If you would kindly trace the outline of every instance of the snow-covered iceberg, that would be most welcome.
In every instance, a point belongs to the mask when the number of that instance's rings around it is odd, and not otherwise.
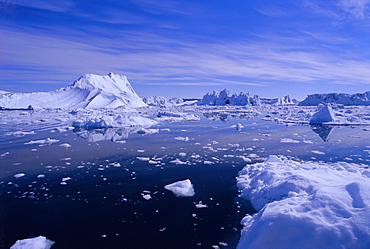
[[[241,197],[250,201],[258,213],[247,215],[242,221],[244,227],[237,249],[252,248],[279,248],[370,248],[370,196],[368,192],[370,188],[370,170],[360,165],[341,162],[335,163],[296,162],[283,157],[271,156],[264,162],[246,166],[239,174],[237,180],[238,186],[241,191]]]
[[[309,95],[302,101],[297,105],[304,106],[315,106],[322,103],[333,103],[342,104],[347,106],[352,105],[370,105],[370,91],[366,91],[368,92],[354,94],[340,93],[313,94]]]
[[[335,121],[335,115],[330,105],[328,104],[323,105],[319,106],[317,112],[314,113],[311,117],[309,123],[312,124],[319,124],[331,122]]]
[[[55,242],[50,240],[43,236],[39,236],[34,238],[18,240],[10,249],[50,249]]]
[[[89,109],[106,108],[115,108],[120,106],[128,108],[134,108],[147,106],[136,93],[125,76],[110,73],[106,76],[91,74],[86,74],[82,76],[71,85],[54,91],[46,92],[20,93],[4,93],[0,95],[0,106],[7,108],[25,108],[30,105],[35,108],[57,108],[70,109],[85,108]]]
[[[175,196],[178,197],[190,197],[194,196],[195,192],[193,186],[193,185],[189,179],[184,180],[180,181],[179,181],[169,184],[164,187],[167,190],[172,191]]]

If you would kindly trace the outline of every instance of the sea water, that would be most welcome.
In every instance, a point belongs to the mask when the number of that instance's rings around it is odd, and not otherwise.
[[[269,155],[283,155],[304,160],[332,162],[341,161],[368,164],[370,147],[368,141],[370,134],[368,127],[361,126],[349,127],[284,125],[261,120],[257,118],[223,117],[198,114],[202,119],[198,122],[162,122],[152,127],[159,131],[149,135],[130,128],[117,128],[90,130],[68,128],[68,114],[45,113],[37,119],[26,114],[14,113],[1,115],[0,145],[0,245],[7,249],[17,240],[41,235],[56,242],[52,248],[218,248],[234,248],[240,236],[240,221],[245,214],[255,212],[248,202],[239,198],[235,178],[245,165],[262,161]],[[163,186],[189,178],[193,185],[195,193],[192,197],[177,197]]]

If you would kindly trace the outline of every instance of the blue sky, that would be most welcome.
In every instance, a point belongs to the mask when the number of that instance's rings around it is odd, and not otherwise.
[[[213,90],[228,89],[232,92],[249,92],[264,97],[280,97],[287,94],[300,100],[313,93],[338,92],[356,93],[370,90],[370,0],[212,0],[193,1],[189,0],[176,1],[172,0],[126,0],[122,1],[72,0],[55,1],[45,0],[0,0],[0,90],[21,92],[48,91],[69,85],[80,76],[87,73],[106,74],[110,72],[126,75],[138,94],[142,96],[159,95],[167,97],[200,97]]]

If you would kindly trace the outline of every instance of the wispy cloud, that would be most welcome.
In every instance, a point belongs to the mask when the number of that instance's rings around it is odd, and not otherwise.
[[[369,17],[368,15],[369,13],[369,8],[370,0],[340,0],[339,2],[339,6],[346,12],[350,14],[353,18],[360,20],[362,20]]]

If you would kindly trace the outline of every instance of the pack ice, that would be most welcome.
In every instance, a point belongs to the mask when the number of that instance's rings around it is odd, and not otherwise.
[[[257,213],[243,218],[242,222],[244,228],[237,248],[282,248],[286,249],[293,248],[370,248],[370,196],[369,192],[370,186],[370,170],[359,165],[342,162],[334,163],[298,162],[282,157],[271,156],[264,162],[246,166],[239,174],[237,180],[238,186],[241,191],[241,197],[250,200]]]
[[[50,240],[43,236],[39,236],[34,238],[18,240],[10,249],[50,249],[55,242]]]
[[[110,73],[106,75],[85,74],[78,79],[70,86],[53,91],[47,92],[19,93],[9,93],[7,92],[0,94],[0,106],[8,108],[25,108],[30,105],[34,108],[55,108],[72,109],[85,108],[89,109],[108,108],[115,108],[121,106],[128,108],[133,108],[147,106],[136,93],[125,76]]]

